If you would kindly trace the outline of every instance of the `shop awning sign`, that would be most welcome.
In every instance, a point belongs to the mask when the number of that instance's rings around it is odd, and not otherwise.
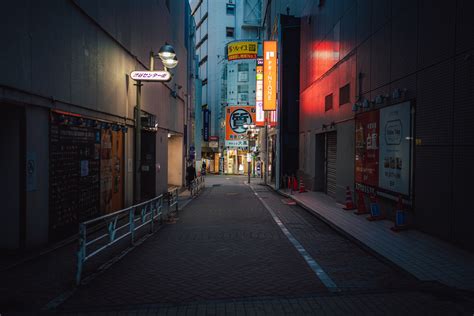
[[[159,82],[167,82],[171,80],[171,73],[167,71],[161,70],[163,71],[133,71],[130,75],[130,77],[134,80],[138,81]]]

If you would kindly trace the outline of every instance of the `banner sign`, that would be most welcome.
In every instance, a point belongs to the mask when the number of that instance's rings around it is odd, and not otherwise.
[[[264,126],[265,120],[263,108],[263,58],[258,58],[257,60],[256,73],[256,126]]]
[[[355,182],[362,183],[374,187],[378,187],[378,176],[379,168],[378,170],[379,156],[378,144],[379,130],[379,111],[370,111],[357,116],[356,120],[355,141]]]
[[[208,109],[204,109],[203,112],[203,141],[209,141],[209,137],[210,121],[210,112]]]
[[[379,187],[391,191],[400,193],[405,195],[409,195],[410,185],[410,163],[411,151],[410,140],[411,138],[410,103],[406,102],[400,104],[384,108],[380,110],[380,150],[379,173]]]
[[[241,41],[237,41],[239,42],[234,42],[228,43],[227,50],[228,59],[229,61],[233,60],[244,59],[255,59],[257,55],[258,46],[258,42]]]
[[[409,101],[395,105],[386,107],[376,111],[366,112],[356,116],[355,139],[355,180],[357,189],[368,193],[372,193],[379,189],[409,196],[410,192],[411,142],[411,109]]]
[[[263,107],[264,111],[276,111],[277,83],[277,41],[264,41],[263,49],[264,57],[264,71],[263,80],[264,98]]]
[[[226,133],[225,146],[230,147],[245,147],[248,145],[247,138],[247,128],[244,127],[245,124],[250,125],[255,123],[255,106],[226,106]]]

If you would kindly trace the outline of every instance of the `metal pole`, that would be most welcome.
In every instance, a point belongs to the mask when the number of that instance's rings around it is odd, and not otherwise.
[[[135,203],[139,203],[141,200],[141,89],[142,85],[141,81],[137,81],[135,85],[137,87],[136,92],[136,96],[135,119],[135,187]]]
[[[248,151],[247,155],[248,167],[248,184],[250,184],[251,164],[249,157],[250,153],[250,134],[252,134],[247,131],[248,141],[248,147],[247,145]]]
[[[265,150],[264,157],[264,183],[267,184],[267,180],[268,164],[268,144],[267,140],[268,128],[268,124],[267,120],[268,116],[268,111],[265,111],[264,114],[264,122],[265,126],[264,133],[264,146]]]

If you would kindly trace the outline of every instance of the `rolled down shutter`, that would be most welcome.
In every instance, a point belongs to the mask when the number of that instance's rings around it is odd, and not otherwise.
[[[327,167],[326,182],[327,194],[332,197],[335,197],[336,193],[336,157],[337,139],[336,132],[327,133]]]

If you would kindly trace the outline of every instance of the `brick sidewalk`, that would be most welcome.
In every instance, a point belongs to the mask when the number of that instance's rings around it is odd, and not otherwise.
[[[331,198],[320,192],[294,193],[290,195],[288,190],[279,190],[278,192],[293,199],[302,206],[338,230],[367,247],[421,280],[430,281],[437,281],[452,287],[474,291],[474,254],[467,252],[441,240],[416,230],[412,230],[396,233],[390,230],[394,223],[387,220],[372,222],[367,221],[365,216],[359,216],[342,209],[342,205],[337,203]]]

